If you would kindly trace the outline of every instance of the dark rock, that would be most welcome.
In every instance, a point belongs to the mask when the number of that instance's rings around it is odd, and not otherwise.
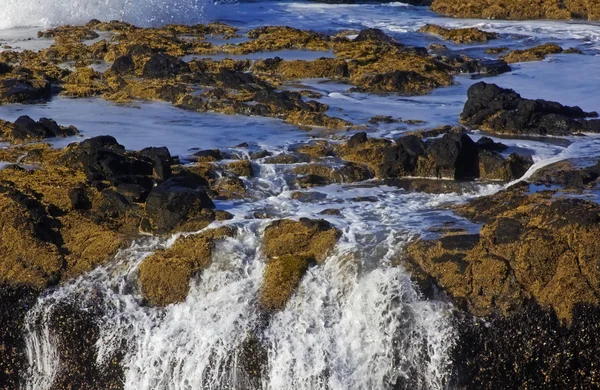
[[[419,160],[419,174],[423,176],[450,177],[459,180],[471,179],[479,177],[478,154],[478,150],[477,146],[468,135],[464,134],[449,133],[444,135],[441,139],[435,139],[424,155],[424,158]]]
[[[490,76],[495,76],[512,71],[511,67],[503,60],[471,60],[462,64],[458,70],[462,73],[476,73],[481,75]]]
[[[130,55],[124,55],[116,58],[111,67],[113,72],[119,75],[126,75],[131,73],[134,71],[135,65],[133,59]]]
[[[370,28],[361,30],[357,37],[353,40],[357,42],[364,41],[370,41],[391,42],[395,42],[395,40],[384,33],[381,29],[373,28]]]
[[[426,145],[421,139],[416,136],[412,135],[407,135],[396,139],[396,143],[402,147],[402,148],[408,155],[416,157],[424,154],[426,150]]]
[[[512,180],[521,178],[529,169],[534,163],[532,158],[528,156],[524,156],[516,154],[517,153],[513,153],[508,157],[507,162],[508,162],[511,175],[510,178]]]
[[[197,158],[200,161],[219,161],[223,159],[224,157],[222,153],[219,149],[212,149],[210,150],[204,150],[194,153],[193,156]]]
[[[29,140],[37,140],[45,138],[49,136],[53,136],[53,134],[48,131],[48,129],[28,116],[20,116],[14,123],[14,130],[12,135],[14,139],[22,141]]]
[[[596,369],[600,353],[600,310],[597,306],[581,305],[574,309],[572,324],[562,324],[553,313],[535,304],[528,304],[517,313],[508,317],[497,316],[481,319],[464,314],[457,314],[454,327],[457,331],[457,340],[453,353],[455,372],[455,381],[451,387],[463,389],[481,389],[486,390],[527,388],[532,389],[595,389],[600,380],[600,372]]]
[[[74,210],[85,210],[91,208],[91,203],[86,193],[84,188],[80,187],[76,187],[69,190],[68,195],[69,199]]]
[[[3,389],[10,390],[16,390],[22,388],[22,381],[26,376],[28,366],[26,352],[23,326],[25,316],[30,307],[34,304],[39,292],[24,286],[12,286],[4,283],[0,283],[0,352],[2,357],[0,359],[0,381]]]
[[[486,150],[498,152],[502,152],[509,148],[504,144],[493,141],[491,138],[485,136],[483,137],[482,137],[476,142],[479,149],[482,150]]]
[[[355,134],[349,139],[347,143],[348,147],[353,148],[367,141],[367,134],[364,132],[360,132]]]
[[[173,179],[171,179],[153,188],[146,201],[146,210],[148,215],[159,231],[169,231],[185,220],[193,217],[199,215],[203,209],[214,209],[215,207],[212,201],[206,193],[203,187],[188,186],[188,183]]]
[[[49,82],[45,80],[31,80],[9,79],[2,79],[0,82],[0,102],[13,103],[22,103],[33,102],[50,98],[51,94],[51,86]]]
[[[174,76],[180,73],[189,72],[189,67],[186,63],[175,57],[163,53],[153,55],[146,63],[144,66],[142,76],[149,78],[166,78]]]
[[[5,75],[3,74],[9,73],[11,72],[13,68],[8,64],[3,62],[0,62],[0,75]]]
[[[498,133],[521,134],[534,134],[563,136],[582,131],[587,129],[585,118],[598,116],[595,112],[585,112],[579,107],[564,106],[559,103],[542,100],[532,100],[523,98],[513,90],[501,88],[493,84],[487,84],[482,81],[471,86],[468,91],[468,99],[461,114],[461,122],[469,126]]]

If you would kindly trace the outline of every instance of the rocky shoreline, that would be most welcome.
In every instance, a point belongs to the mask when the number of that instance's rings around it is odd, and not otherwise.
[[[556,45],[511,52],[494,61],[453,53],[446,48],[406,46],[376,28],[332,36],[288,27],[267,27],[250,30],[247,42],[215,45],[206,37],[240,38],[237,28],[221,24],[140,29],[128,23],[91,21],[85,26],[66,26],[42,32],[39,36],[56,40],[54,46],[40,51],[0,52],[0,104],[45,102],[58,95],[76,98],[96,96],[119,104],[139,99],[165,101],[185,110],[277,118],[308,130],[318,128],[329,130],[330,137],[309,142],[276,155],[266,150],[250,151],[247,144],[234,148],[197,150],[187,156],[173,156],[167,147],[152,146],[136,151],[128,150],[110,135],[88,138],[58,150],[43,142],[56,138],[79,136],[78,128],[46,118],[19,117],[15,122],[0,121],[0,139],[12,145],[0,149],[0,161],[8,163],[0,171],[0,381],[6,389],[20,389],[28,372],[24,335],[25,316],[39,297],[111,261],[116,253],[144,235],[173,236],[173,244],[143,258],[135,285],[147,307],[157,308],[186,301],[191,282],[211,265],[215,247],[238,234],[230,212],[216,208],[215,201],[253,200],[245,179],[254,177],[259,164],[284,167],[292,199],[309,202],[327,185],[357,183],[384,184],[411,192],[458,193],[471,186],[514,183],[499,192],[446,208],[456,215],[481,226],[476,234],[454,226],[438,226],[434,238],[416,238],[392,260],[395,267],[404,267],[426,298],[451,303],[457,337],[452,353],[451,387],[468,389],[557,388],[593,388],[599,386],[600,262],[600,204],[577,197],[597,191],[600,163],[583,167],[562,161],[519,181],[535,163],[528,153],[506,153],[507,147],[490,136],[583,136],[600,132],[599,114],[549,101],[522,98],[517,92],[483,80],[470,87],[459,125],[419,129],[393,139],[371,136],[372,125],[400,122],[397,118],[379,115],[359,124],[333,115],[314,90],[286,90],[286,81],[324,77],[348,84],[348,91],[418,95],[452,85],[460,72],[489,77],[510,71],[509,63],[538,60],[563,49]],[[260,251],[265,260],[262,284],[256,297],[263,328],[287,305],[308,271],[324,265],[343,233],[334,223],[324,219],[278,219],[256,211],[250,218],[269,221],[262,233]],[[103,296],[92,307],[58,304],[49,320],[62,365],[52,385],[54,389],[123,389],[122,349],[100,364],[96,361]],[[259,388],[270,356],[260,342],[260,327],[242,345],[244,388]],[[245,54],[294,48],[333,54],[309,61],[274,58],[257,61],[196,59],[184,61],[186,56],[220,53]],[[486,42],[498,36],[476,29],[452,30],[428,24],[422,31],[457,43]],[[528,14],[468,7],[468,11],[434,0],[433,10],[458,16],[533,18]],[[536,17],[596,18],[591,10],[560,6]],[[395,389],[415,388],[410,379],[398,379]],[[113,38],[89,44],[100,32],[111,33]],[[339,209],[323,210],[323,218],[341,213]],[[88,66],[105,65],[103,73]],[[368,196],[355,201],[371,202]]]

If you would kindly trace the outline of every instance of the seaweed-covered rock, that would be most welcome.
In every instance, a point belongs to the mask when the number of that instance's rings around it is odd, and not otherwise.
[[[503,59],[508,63],[526,62],[533,61],[540,61],[545,59],[546,55],[553,54],[558,54],[563,52],[563,50],[559,45],[553,44],[548,43],[531,48],[527,49],[510,51]]]
[[[216,229],[208,230],[201,233],[180,238],[170,248],[158,251],[143,261],[140,270],[139,278],[144,296],[152,305],[163,306],[184,301],[188,294],[190,281],[193,276],[210,265],[212,261],[212,253],[216,241],[228,237],[232,237],[236,231],[230,227],[222,227]]]
[[[458,210],[462,214],[485,223],[478,235],[459,234],[446,236],[434,241],[417,241],[409,246],[408,252],[411,261],[432,277],[443,290],[461,307],[478,316],[494,314],[509,315],[516,312],[529,300],[533,300],[543,307],[552,309],[561,321],[570,323],[576,305],[599,305],[600,275],[597,264],[600,253],[600,246],[594,238],[600,228],[600,205],[580,199],[553,199],[550,193],[526,194],[527,187],[518,186],[508,191],[473,201]]]
[[[277,257],[289,255],[302,256],[307,256],[319,262],[323,262],[331,252],[336,244],[340,236],[339,230],[331,226],[327,221],[321,220],[311,220],[306,218],[302,218],[298,221],[288,220],[282,220],[276,221],[271,224],[265,229],[263,245],[263,253],[269,257]]]
[[[456,43],[462,43],[485,42],[489,40],[497,39],[500,36],[496,33],[483,31],[475,27],[469,28],[447,28],[433,24],[427,24],[418,30],[420,32],[433,34],[441,36],[443,39],[450,40]]]
[[[591,2],[569,1],[564,2],[556,0],[551,0],[540,2],[525,2],[518,0],[508,0],[500,3],[493,0],[470,0],[465,2],[453,0],[433,0],[431,8],[436,12],[441,14],[464,18],[507,19],[520,20],[543,19],[571,19],[576,18],[592,20],[598,20],[600,16],[598,12],[596,3]]]
[[[595,121],[587,121],[583,119],[597,116],[596,112],[584,112],[581,108],[565,106],[559,103],[542,100],[533,100],[523,98],[513,90],[501,88],[493,84],[487,84],[482,81],[471,86],[468,91],[468,99],[459,118],[463,124],[492,132],[514,134],[567,135],[581,131],[594,131],[596,125]]]
[[[272,312],[284,309],[286,304],[293,294],[309,267],[310,263],[315,260],[309,257],[303,256],[287,255],[270,259],[267,263],[263,277],[263,282],[260,292],[260,304],[262,308]]]
[[[20,116],[14,123],[6,122],[0,123],[2,135],[14,143],[20,143],[30,141],[43,140],[41,139],[56,137],[65,137],[79,134],[78,129],[73,126],[66,127],[60,126],[54,121],[46,118],[42,118],[37,122],[28,116]]]

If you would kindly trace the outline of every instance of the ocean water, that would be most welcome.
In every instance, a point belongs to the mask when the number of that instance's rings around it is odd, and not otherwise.
[[[253,199],[216,202],[217,207],[233,213],[234,219],[225,223],[238,227],[238,235],[217,245],[210,268],[194,279],[186,302],[162,308],[145,307],[136,282],[140,263],[155,250],[173,245],[177,237],[142,237],[120,253],[111,262],[42,296],[28,314],[26,326],[29,368],[24,389],[47,390],[62,367],[48,319],[61,301],[84,309],[102,295],[103,316],[98,320],[100,335],[97,345],[99,364],[110,358],[117,349],[124,351],[125,389],[137,389],[391,389],[397,383],[412,389],[447,389],[452,366],[450,351],[455,340],[450,303],[425,299],[410,281],[410,275],[393,262],[409,241],[444,223],[475,231],[479,228],[442,207],[501,190],[501,184],[476,183],[464,193],[436,195],[406,191],[374,182],[332,185],[309,190],[319,194],[308,204],[292,198],[291,166],[265,164],[260,160],[253,162],[257,177],[245,180]],[[553,55],[543,61],[513,65],[513,71],[485,81],[512,88],[527,98],[543,98],[600,112],[600,28],[597,24],[547,21],[525,22],[450,19],[438,16],[426,9],[397,3],[383,4],[331,5],[308,2],[273,1],[214,4],[198,0],[62,0],[42,2],[31,0],[6,0],[0,13],[0,47],[7,45],[19,50],[39,50],[52,44],[52,40],[35,38],[39,29],[66,23],[84,23],[93,17],[104,20],[119,19],[146,26],[219,20],[246,30],[263,25],[287,25],[330,33],[345,29],[380,28],[404,43],[423,46],[442,40],[415,31],[426,23],[468,27],[476,26],[502,34],[494,45],[521,48],[548,42],[583,49],[584,55]],[[95,135],[112,134],[129,149],[163,145],[184,159],[196,148],[231,148],[243,141],[278,154],[323,134],[308,132],[274,119],[187,112],[163,103],[143,102],[119,105],[99,99],[71,99],[58,97],[42,105],[0,105],[0,119],[13,120],[22,115],[53,118],[63,125],[76,125],[83,136],[52,141],[57,147]],[[325,218],[343,232],[339,244],[322,266],[311,268],[288,305],[265,324],[256,302],[266,261],[261,252],[262,231],[274,218]],[[348,92],[348,85],[322,80],[299,80],[286,86],[291,89],[312,89],[324,94],[320,101],[330,106],[330,114],[364,125],[373,115],[387,115],[426,122],[418,125],[397,124],[374,127],[373,136],[395,137],[415,128],[457,124],[469,86],[478,80],[458,75],[455,85],[419,97]],[[595,159],[600,153],[600,137],[590,135],[563,140],[535,138],[519,139],[496,138],[515,152],[531,155],[536,163],[522,179],[550,163],[569,158]],[[244,369],[242,345],[254,336],[268,356],[260,383],[252,382]],[[470,55],[483,55],[483,45],[443,44]],[[255,58],[283,55],[290,60],[314,53],[256,53]],[[329,208],[340,209],[340,216],[324,216],[318,213]],[[254,219],[255,211],[267,212],[273,219]],[[367,196],[376,201],[356,201]]]

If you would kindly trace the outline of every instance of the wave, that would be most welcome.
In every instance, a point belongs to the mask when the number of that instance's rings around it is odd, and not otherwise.
[[[8,29],[20,27],[45,27],[68,24],[82,24],[92,19],[97,19],[105,21],[114,20],[120,20],[146,27],[162,25],[172,23],[189,24],[203,22],[208,17],[213,1],[205,0],[51,0],[2,0],[8,4],[3,5],[0,14],[0,29]]]

